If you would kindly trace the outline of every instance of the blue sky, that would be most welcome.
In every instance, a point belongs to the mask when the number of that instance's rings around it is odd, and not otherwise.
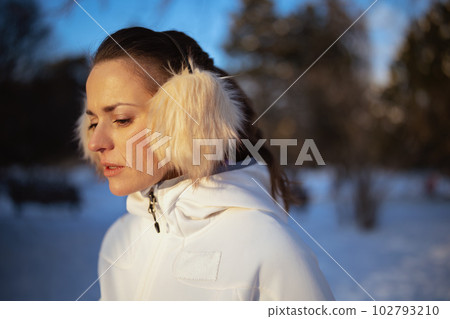
[[[226,69],[229,61],[227,55],[222,49],[222,45],[227,37],[232,13],[238,11],[240,7],[240,0],[170,0],[143,1],[137,0],[122,1],[116,0],[79,0],[80,4],[107,32],[111,33],[121,28],[136,25],[147,27],[158,31],[176,29],[184,32],[196,39],[205,51],[209,53],[215,60],[217,65]],[[424,11],[429,6],[430,0],[378,0],[365,16],[368,26],[371,48],[369,60],[371,61],[373,77],[379,84],[386,80],[389,64],[402,40],[403,34],[411,19]],[[65,14],[55,14],[54,8],[61,8],[61,0],[40,0],[47,20],[52,26],[54,35],[51,48],[52,55],[59,56],[70,54],[87,53],[93,53],[106,34],[84,11],[75,4]],[[280,0],[275,2],[276,10],[281,14],[285,14],[300,5],[315,0]],[[346,0],[348,9],[358,15],[368,8],[374,0]],[[300,75],[305,70],[297,70]]]

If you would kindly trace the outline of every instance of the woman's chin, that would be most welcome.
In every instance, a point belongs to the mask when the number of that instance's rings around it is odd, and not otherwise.
[[[126,196],[137,191],[139,190],[137,189],[133,189],[128,186],[122,185],[117,185],[118,183],[113,182],[109,181],[109,187],[112,194],[116,196]]]
[[[143,190],[156,183],[161,180],[162,175],[165,171],[158,172],[159,174],[155,176],[144,174],[138,171],[126,169],[120,175],[108,177],[109,186],[111,193],[117,196],[126,196],[135,192]]]

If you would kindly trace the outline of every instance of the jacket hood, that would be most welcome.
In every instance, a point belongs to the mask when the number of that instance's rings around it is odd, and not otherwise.
[[[249,165],[238,165],[230,166],[212,175],[208,178],[201,178],[197,180],[197,188],[192,187],[193,181],[182,176],[160,182],[145,190],[130,194],[127,198],[127,209],[129,213],[147,218],[153,222],[153,216],[148,211],[150,201],[149,194],[152,190],[157,201],[156,210],[156,218],[161,227],[161,231],[173,233],[179,236],[185,237],[196,232],[205,227],[221,213],[228,209],[256,210],[272,214],[276,217],[287,221],[287,216],[283,209],[272,199],[270,181],[270,174],[266,165],[259,165],[254,159]],[[282,206],[282,201],[277,197],[277,202]]]

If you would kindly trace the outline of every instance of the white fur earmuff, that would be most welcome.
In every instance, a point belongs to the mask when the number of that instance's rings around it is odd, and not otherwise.
[[[244,119],[243,111],[238,99],[238,93],[232,89],[226,80],[209,71],[201,70],[191,63],[192,73],[186,67],[179,73],[172,76],[157,92],[149,102],[149,129],[170,137],[171,159],[171,165],[178,172],[185,175],[194,180],[201,177],[211,175],[220,162],[216,160],[207,160],[203,154],[223,154],[225,159],[230,156],[229,151],[234,151],[233,146],[231,148],[228,140],[235,140],[239,146],[239,131],[243,131]],[[154,152],[158,158],[165,158],[165,149],[159,149]],[[199,144],[203,144],[200,148],[200,166],[194,162],[197,156],[194,152],[199,149]],[[203,140],[194,148],[194,139]],[[206,140],[212,141],[210,146]]]

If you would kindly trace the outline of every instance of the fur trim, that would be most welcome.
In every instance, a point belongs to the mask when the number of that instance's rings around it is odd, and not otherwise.
[[[88,137],[89,120],[85,113],[86,111],[86,100],[84,100],[84,104],[83,111],[79,118],[78,118],[76,126],[76,130],[78,138],[78,143],[79,149],[81,152],[83,156],[83,158],[91,162],[95,163],[94,157],[95,157],[93,152],[91,152],[88,148],[88,143],[89,135]]]
[[[205,160],[203,154],[223,153],[225,158],[229,156],[229,139],[235,139],[239,144],[239,131],[243,131],[244,117],[242,108],[238,101],[237,94],[227,83],[212,72],[201,70],[193,66],[193,74],[189,73],[187,68],[183,69],[181,73],[173,75],[158,91],[149,102],[149,129],[153,132],[159,132],[166,136],[170,136],[171,158],[171,165],[178,173],[186,175],[193,180],[205,176],[210,176],[221,161]],[[194,139],[220,139],[222,143],[222,150],[216,150],[214,146],[202,146],[200,154],[200,165],[194,165]],[[165,150],[158,149],[154,152],[158,158],[165,158]]]
[[[76,131],[78,139],[78,146],[83,158],[95,166],[96,170],[100,177],[103,177],[103,169],[101,166],[98,154],[89,150],[88,146],[90,135],[89,129],[90,122],[86,114],[86,99],[84,99],[84,104],[83,111],[77,121],[76,127]]]

